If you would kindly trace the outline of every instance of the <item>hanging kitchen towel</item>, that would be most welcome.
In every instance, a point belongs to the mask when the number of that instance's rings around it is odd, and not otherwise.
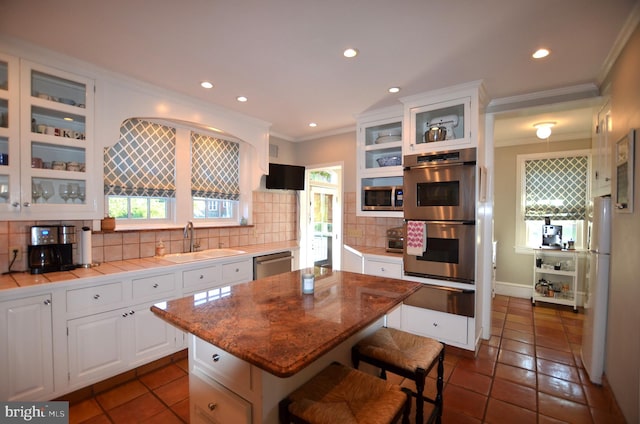
[[[407,244],[407,254],[414,256],[422,256],[427,247],[427,229],[425,221],[407,221],[407,232],[406,236]]]

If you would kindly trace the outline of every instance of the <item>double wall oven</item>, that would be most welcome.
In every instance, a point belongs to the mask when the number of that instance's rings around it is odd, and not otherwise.
[[[405,242],[403,254],[405,274],[422,277],[429,277],[471,284],[475,283],[476,195],[476,148],[434,153],[410,155],[404,157],[404,196]]]

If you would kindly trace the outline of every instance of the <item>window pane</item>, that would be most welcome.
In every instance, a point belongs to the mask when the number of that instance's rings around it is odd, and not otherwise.
[[[131,213],[130,215],[132,219],[146,219],[148,215],[148,202],[147,198],[141,198],[133,197],[130,199],[131,209]]]
[[[167,219],[167,200],[163,198],[153,198],[149,200],[149,217],[152,219]]]
[[[194,198],[193,201],[193,215],[194,219],[201,219],[206,217],[205,213],[206,203],[203,199],[198,199]]]
[[[108,196],[108,212],[109,216],[116,218],[128,218],[128,200],[126,197]]]

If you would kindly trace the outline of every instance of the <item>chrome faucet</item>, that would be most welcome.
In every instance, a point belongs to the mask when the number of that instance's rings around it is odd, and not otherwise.
[[[191,221],[190,220],[184,228],[183,233],[183,237],[185,238],[189,238],[189,252],[194,252],[194,229],[193,222]]]

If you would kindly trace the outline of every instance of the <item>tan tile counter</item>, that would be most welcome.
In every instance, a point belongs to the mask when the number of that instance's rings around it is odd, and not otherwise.
[[[197,299],[192,296],[170,301],[164,307],[154,306],[150,309],[159,316],[180,328],[278,377],[288,377],[296,373],[345,340],[384,315],[420,287],[420,283],[340,271],[334,271],[316,278],[314,295],[301,294],[300,271],[294,271],[242,284],[232,286],[228,295],[206,299]]]

